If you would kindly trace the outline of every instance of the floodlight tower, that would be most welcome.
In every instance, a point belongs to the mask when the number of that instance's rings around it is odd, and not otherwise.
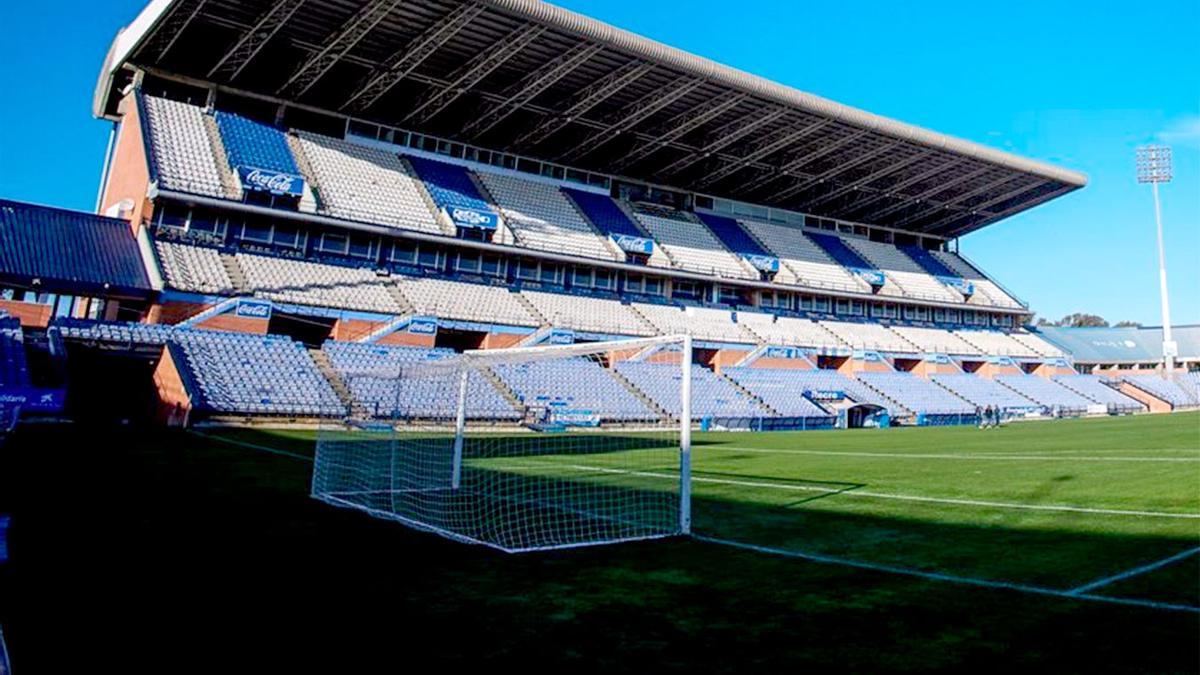
[[[1172,373],[1178,348],[1172,337],[1163,238],[1163,232],[1158,187],[1159,183],[1171,182],[1172,173],[1171,148],[1164,146],[1148,145],[1136,148],[1136,165],[1138,183],[1151,183],[1154,198],[1159,264],[1163,341],[1162,345],[1165,369],[1167,374]]]

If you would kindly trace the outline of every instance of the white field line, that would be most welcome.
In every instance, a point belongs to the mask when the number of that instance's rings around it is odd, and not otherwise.
[[[1084,592],[1068,591],[1045,587],[933,572],[905,567],[867,562],[851,559],[770,547],[694,534],[693,538],[700,541],[761,553],[800,559],[818,563],[844,566],[872,571],[902,575],[936,581],[1068,599],[1137,607],[1167,611],[1179,611],[1200,614],[1200,606],[1127,598],[1097,595]]]
[[[199,436],[207,439],[258,450],[311,463],[313,462],[313,458],[311,457],[279,449],[273,447],[224,437],[196,431],[190,431],[194,435]]]
[[[1080,586],[1071,590],[1070,594],[1083,594],[1113,583],[1156,570],[1200,553],[1200,547],[1195,547],[1160,560],[1127,570],[1118,574],[1096,580]]]
[[[979,500],[919,496],[803,485],[786,484],[767,481],[749,481],[698,476],[693,473],[692,482],[720,484],[801,492],[817,492],[852,497],[981,507],[1003,509],[1081,513],[1103,515],[1184,519],[1200,519],[1200,513],[1189,513],[1112,509],[1053,504],[1028,504]],[[573,469],[678,480],[678,474],[638,471],[583,465],[567,465]]]
[[[856,451],[833,451],[759,448],[739,446],[694,446],[694,452],[701,453],[711,450],[723,450],[764,454],[834,456],[910,459],[931,459],[1013,461],[1051,461],[1072,462],[1083,461],[1106,462],[1156,462],[1171,463],[1186,462],[1195,463],[1200,462],[1200,456],[1192,457],[1137,457],[1071,456],[999,454],[899,453]]]

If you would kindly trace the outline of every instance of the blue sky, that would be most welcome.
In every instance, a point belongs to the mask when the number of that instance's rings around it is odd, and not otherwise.
[[[1162,190],[1174,324],[1200,323],[1200,43],[1200,4],[1192,0],[1162,0],[1151,8],[1137,3],[1016,1],[1002,4],[950,2],[793,3],[776,0],[692,0],[685,6],[674,0],[559,0],[558,4],[695,53],[826,98],[1012,152],[1079,170],[1091,177],[1087,188],[963,238],[962,251],[1043,315],[1054,318],[1076,311],[1097,313],[1108,319],[1160,323],[1151,194],[1133,180],[1133,148],[1145,142],[1167,142],[1175,152],[1175,181]],[[0,91],[6,92],[6,105],[0,106],[0,196],[91,210],[110,125],[90,118],[90,99],[100,64],[116,30],[137,15],[143,0],[48,0],[40,3],[0,2],[0,24],[10,27],[0,45]]]

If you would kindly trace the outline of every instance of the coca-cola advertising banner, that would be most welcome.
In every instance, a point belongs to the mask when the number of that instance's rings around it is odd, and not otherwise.
[[[238,166],[239,177],[244,188],[253,190],[269,192],[273,194],[302,196],[304,188],[304,180],[299,176],[255,167]]]

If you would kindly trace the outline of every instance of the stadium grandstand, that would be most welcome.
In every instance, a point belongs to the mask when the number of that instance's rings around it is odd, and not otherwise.
[[[0,201],[4,387],[28,399],[43,386],[61,399],[61,381],[31,379],[32,364],[66,366],[68,348],[93,366],[107,354],[141,355],[155,393],[155,416],[174,424],[204,417],[285,420],[443,411],[451,402],[415,385],[403,409],[354,372],[436,362],[458,352],[689,334],[694,340],[692,417],[736,428],[813,428],[855,425],[882,411],[893,425],[970,422],[983,406],[1033,416],[1173,409],[1200,405],[1193,378],[1164,378],[1153,370],[1153,330],[1130,337],[1056,329],[1028,329],[1029,307],[960,251],[957,238],[1084,186],[1080,174],[867,113],[746,74],[536,0],[459,2],[164,0],[152,2],[112,43],[95,92],[94,113],[114,123],[97,215]],[[601,362],[497,366],[471,383],[470,419],[521,425],[536,401],[611,411],[600,423],[664,423],[683,414],[670,397],[681,375],[640,353],[614,351]],[[1098,353],[1110,345],[1134,345],[1126,359]],[[589,399],[572,400],[566,390],[583,382]]]

